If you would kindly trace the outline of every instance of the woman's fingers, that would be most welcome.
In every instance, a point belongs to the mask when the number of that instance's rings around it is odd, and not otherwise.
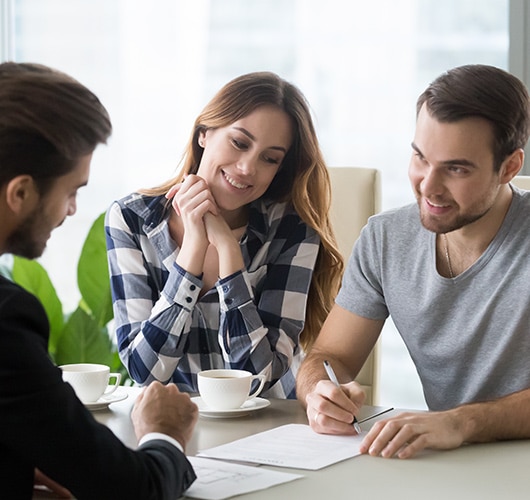
[[[168,191],[166,198],[172,200],[172,205],[177,215],[184,217],[190,217],[194,219],[202,219],[205,213],[209,211],[216,215],[219,213],[213,197],[207,183],[201,177],[194,175],[190,175],[185,178],[183,182],[172,186]]]

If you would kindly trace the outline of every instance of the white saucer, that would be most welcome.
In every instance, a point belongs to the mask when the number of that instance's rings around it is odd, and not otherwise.
[[[90,410],[95,411],[105,409],[111,404],[126,399],[129,395],[125,392],[120,392],[119,390],[107,396],[103,396],[95,402],[88,402],[83,404]]]
[[[225,410],[216,410],[212,409],[205,404],[201,397],[192,397],[191,400],[198,406],[200,415],[216,418],[238,417],[246,415],[254,411],[262,409],[270,405],[270,401],[266,399],[257,397],[244,403],[240,408]]]

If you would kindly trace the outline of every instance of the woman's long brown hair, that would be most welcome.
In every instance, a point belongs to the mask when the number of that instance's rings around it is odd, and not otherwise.
[[[238,77],[226,84],[212,99],[197,118],[183,157],[179,174],[156,188],[141,190],[145,194],[156,196],[165,194],[173,184],[180,182],[184,175],[198,171],[203,150],[197,142],[201,131],[227,126],[248,115],[260,106],[271,105],[278,107],[288,114],[293,124],[293,142],[268,190],[263,197],[278,201],[290,201],[303,221],[317,232],[320,238],[320,248],[309,291],[305,324],[300,337],[301,346],[307,353],[318,335],[322,325],[332,306],[340,285],[344,264],[343,257],[339,251],[330,220],[331,186],[328,171],[319,146],[307,101],[298,88],[271,72],[255,72]]]

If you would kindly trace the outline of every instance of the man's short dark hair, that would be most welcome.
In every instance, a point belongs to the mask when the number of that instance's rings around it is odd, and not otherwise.
[[[80,157],[91,154],[98,144],[106,142],[112,131],[112,127],[108,113],[97,97],[88,89],[70,76],[45,66],[36,64],[7,62],[0,64],[0,188],[16,176],[26,174],[32,176],[43,196],[55,179],[70,172],[77,164]]]
[[[530,108],[528,92],[524,84],[513,75],[501,69],[491,66],[478,64],[461,66],[448,71],[435,79],[417,100],[417,114],[425,103],[429,113],[439,122],[455,122],[465,118],[474,117],[484,118],[492,124],[494,136],[493,153],[497,171],[505,158],[519,148],[524,148],[528,140],[530,128]]]

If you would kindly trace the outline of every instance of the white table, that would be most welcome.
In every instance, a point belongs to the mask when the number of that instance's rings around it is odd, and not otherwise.
[[[413,459],[405,460],[359,456],[317,471],[298,470],[272,467],[270,469],[303,474],[304,478],[269,489],[238,496],[238,500],[255,500],[277,498],[284,499],[323,499],[334,500],[364,498],[371,500],[405,498],[409,500],[487,499],[528,499],[530,495],[530,440],[464,446],[452,451],[428,451]],[[296,400],[271,400],[271,406],[245,416],[222,419],[200,416],[191,441],[187,449],[188,455],[194,455],[200,450],[226,443],[243,437],[289,423],[307,423],[305,412]],[[93,412],[96,419],[109,427],[123,441],[131,447],[137,446],[129,416],[138,388],[126,388],[131,396],[124,401],[112,404],[108,410]],[[370,421],[360,425],[365,431],[374,421]],[[366,408],[367,413],[372,413],[373,408]]]

